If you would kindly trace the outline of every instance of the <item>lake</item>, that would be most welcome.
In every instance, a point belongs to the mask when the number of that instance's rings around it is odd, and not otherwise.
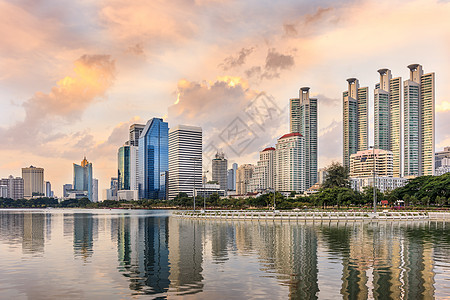
[[[0,299],[86,299],[163,298],[205,299],[450,299],[450,224],[437,221],[327,222],[323,223],[191,220],[171,217],[169,211],[56,209],[28,210],[0,210]]]

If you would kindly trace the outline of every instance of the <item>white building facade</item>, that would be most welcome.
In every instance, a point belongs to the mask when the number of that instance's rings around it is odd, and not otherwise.
[[[287,192],[294,191],[298,193],[303,193],[306,189],[305,178],[304,147],[304,138],[299,132],[294,132],[292,133],[286,134],[279,138],[276,145],[275,162],[276,173],[275,174],[275,187],[278,192]]]

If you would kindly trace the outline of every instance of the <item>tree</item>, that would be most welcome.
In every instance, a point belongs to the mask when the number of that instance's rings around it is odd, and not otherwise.
[[[327,189],[325,188],[342,187],[350,187],[349,180],[348,170],[339,163],[337,162],[333,162],[330,166],[326,168],[327,174],[324,182],[322,186],[322,188]]]

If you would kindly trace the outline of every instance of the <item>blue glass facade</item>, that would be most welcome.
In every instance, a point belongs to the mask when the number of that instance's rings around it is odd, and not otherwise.
[[[139,193],[141,199],[166,199],[166,194],[165,175],[168,170],[168,123],[158,118],[154,118],[148,121],[139,139]]]
[[[90,163],[84,158],[80,165],[73,163],[74,169],[74,174],[73,189],[77,191],[87,191],[89,200],[93,202],[93,174],[92,163]]]

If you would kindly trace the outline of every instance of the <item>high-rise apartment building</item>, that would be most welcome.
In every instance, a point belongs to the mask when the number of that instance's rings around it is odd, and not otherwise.
[[[153,118],[147,122],[139,138],[139,179],[139,194],[141,199],[166,199],[166,187],[165,176],[168,169],[168,123],[159,118]]]
[[[303,192],[306,190],[305,178],[304,147],[305,141],[303,136],[297,132],[286,134],[279,138],[276,145],[275,160],[275,166],[276,170],[275,179],[275,186],[277,191],[290,192],[290,191]]]
[[[221,191],[222,190],[227,190],[227,178],[228,162],[223,152],[217,152],[214,159],[212,159],[212,181],[215,181],[219,183]]]
[[[250,164],[243,164],[238,167],[236,174],[236,194],[239,195],[244,195],[250,192],[250,181],[252,177],[255,166]]]
[[[410,73],[410,79],[404,82],[404,176],[411,176],[434,175],[435,123],[434,113],[435,107],[435,73],[423,74],[422,66],[418,64],[412,64],[408,66]]]
[[[179,193],[184,192],[190,196],[194,196],[194,187],[197,189],[202,186],[202,127],[179,125],[169,130],[169,146],[168,163],[169,167],[168,176],[168,199],[171,200],[175,198]]]
[[[392,78],[391,71],[388,69],[381,69],[377,71],[380,75],[380,81],[376,86],[374,94],[374,140],[375,148],[378,149],[388,150],[393,152],[393,171],[395,177],[400,177],[402,174],[402,155],[401,151],[402,147],[402,141],[401,128],[402,124],[401,120],[402,98],[401,77]]]
[[[92,163],[87,161],[85,156],[80,165],[74,163],[73,165],[74,169],[73,190],[80,192],[85,192],[89,200],[93,202],[93,168]]]
[[[260,158],[256,165],[251,178],[250,183],[250,190],[253,192],[258,192],[262,191],[273,190],[275,186],[275,148],[269,147],[260,152]]]
[[[305,143],[304,148],[304,158],[305,170],[304,168],[305,184],[306,188],[309,188],[317,182],[317,165],[318,153],[317,130],[318,126],[317,117],[317,98],[309,98],[309,87],[301,87],[299,94],[299,98],[290,99],[290,128],[291,132],[299,132],[304,138]]]
[[[129,133],[129,145],[132,146],[137,146],[139,145],[139,141],[140,135],[145,127],[145,125],[143,124],[133,124],[130,126]]]
[[[368,87],[359,87],[359,81],[355,78],[347,78],[348,86],[348,90],[343,92],[343,159],[344,165],[348,170],[350,166],[350,155],[362,150],[366,150],[368,147]]]
[[[2,186],[4,190],[2,194],[4,198],[9,198],[15,200],[24,198],[24,183],[23,178],[19,177],[14,178],[11,174],[8,178],[6,178],[0,179],[0,186]]]
[[[32,166],[26,168],[22,168],[22,176],[24,184],[24,197],[28,199],[32,198],[34,196],[45,196],[44,183],[44,169]]]

